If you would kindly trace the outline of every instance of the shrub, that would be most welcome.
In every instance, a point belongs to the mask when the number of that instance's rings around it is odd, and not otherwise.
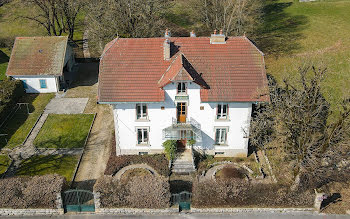
[[[165,178],[161,177],[157,177],[150,175],[139,177],[133,177],[131,180],[123,182],[116,180],[111,176],[104,176],[98,179],[94,187],[94,192],[100,192],[100,199],[101,207],[108,208],[118,208],[122,207],[141,208],[165,208],[170,206],[170,187],[168,182]]]
[[[110,158],[109,158],[105,172],[105,175],[112,175],[114,174],[124,167],[125,167],[132,164],[139,164],[143,163],[147,164],[156,170],[159,174],[164,176],[168,176],[170,172],[169,168],[169,164],[167,159],[164,154],[146,155],[124,155],[116,156],[112,154],[111,154]]]
[[[161,145],[163,145],[166,157],[170,160],[174,160],[175,158],[177,147],[177,141],[175,140],[167,140]]]
[[[0,81],[0,121],[4,119],[11,111],[20,97],[24,95],[24,89],[21,81],[19,80],[11,80],[7,79],[3,81]]]
[[[57,193],[61,193],[64,187],[65,183],[65,178],[56,174],[52,174],[54,175],[49,175],[29,177],[16,177],[4,179],[0,180],[0,208],[57,208],[56,201],[57,197]]]
[[[157,177],[150,175],[146,175],[141,177],[134,177],[129,181],[127,185],[127,189],[129,193],[126,198],[130,204],[130,207],[137,208],[166,208],[170,206],[170,196],[171,198],[169,181],[162,177]]]
[[[314,192],[310,190],[302,192],[300,191],[290,191],[288,186],[277,184],[264,184],[260,183],[254,184],[250,184],[244,180],[216,180],[218,181],[211,180],[201,181],[195,180],[193,184],[193,188],[192,203],[194,207],[272,207],[312,207],[314,202]]]
[[[196,144],[196,140],[192,139],[191,139],[188,141],[189,145],[194,146],[192,145]]]

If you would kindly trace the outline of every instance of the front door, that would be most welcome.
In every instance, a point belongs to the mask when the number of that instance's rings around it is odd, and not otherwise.
[[[179,135],[180,139],[177,142],[177,147],[178,151],[184,151],[186,148],[186,142],[187,144],[186,135],[186,130],[181,130],[179,131]]]
[[[178,103],[177,104],[177,121],[180,123],[185,123],[186,121],[186,113],[187,115],[186,108],[186,103],[184,102],[180,102]]]

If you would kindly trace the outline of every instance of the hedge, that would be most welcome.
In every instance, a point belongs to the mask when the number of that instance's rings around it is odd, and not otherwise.
[[[131,208],[152,208],[157,209],[162,208],[166,208],[170,206],[170,187],[169,183],[167,179],[163,177],[158,177],[151,175],[146,175],[144,176],[131,178],[130,180],[125,182],[123,181],[116,180],[111,176],[104,176],[97,180],[96,184],[94,186],[94,192],[100,192],[100,202],[102,208],[120,208],[124,207]]]
[[[203,208],[226,207],[259,207],[263,208],[270,207],[313,207],[315,195],[313,191],[290,191],[288,186],[277,184],[269,184],[257,183],[251,184],[247,181],[238,179],[234,180],[208,180],[202,181],[194,180],[193,184],[192,199],[192,203],[193,207]]]
[[[116,173],[121,169],[129,165],[136,164],[140,164],[144,163],[147,164],[156,170],[160,175],[167,176],[170,174],[169,166],[169,162],[165,155],[164,154],[144,155],[124,155],[116,156],[115,147],[115,140],[111,141],[111,152],[105,171],[104,175],[112,175]],[[114,134],[113,137],[114,139]]]
[[[11,80],[7,79],[3,81],[0,81],[0,123],[9,114],[16,104],[20,97],[24,95],[24,89],[21,81],[19,80]]]
[[[57,208],[56,200],[57,198],[57,194],[62,192],[66,183],[65,178],[56,174],[39,176],[29,177],[18,177],[8,178],[0,180],[0,208],[26,209],[27,208],[48,208],[53,209]]]

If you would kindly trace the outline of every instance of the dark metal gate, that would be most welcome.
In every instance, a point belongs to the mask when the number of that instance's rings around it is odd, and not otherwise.
[[[95,210],[94,200],[94,196],[92,192],[85,190],[81,190],[76,189],[72,190],[69,190],[63,193],[63,205],[66,212],[94,212]]]
[[[179,206],[179,211],[186,210],[190,210],[191,201],[192,193],[185,191],[182,192],[177,194],[172,194],[171,199],[171,203],[174,204],[178,204]]]

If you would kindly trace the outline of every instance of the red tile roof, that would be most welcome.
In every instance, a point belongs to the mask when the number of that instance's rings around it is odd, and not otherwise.
[[[66,50],[67,45],[68,41],[68,37],[64,36],[52,36],[48,37],[17,37],[14,44],[11,55],[7,70],[6,75],[11,76],[41,75],[50,75],[61,76],[62,74]]]
[[[176,48],[176,52],[169,61],[164,60],[163,49],[163,45],[165,38],[120,38],[107,44],[104,53],[101,58],[99,80],[99,102],[157,102],[164,101],[164,92],[161,88],[176,77],[190,76],[194,81],[202,86],[201,93],[201,102],[235,102],[268,101],[270,97],[258,95],[267,88],[267,81],[263,55],[252,43],[247,37],[228,37],[225,44],[210,44],[210,37],[172,37],[168,39],[173,43],[172,49]]]

